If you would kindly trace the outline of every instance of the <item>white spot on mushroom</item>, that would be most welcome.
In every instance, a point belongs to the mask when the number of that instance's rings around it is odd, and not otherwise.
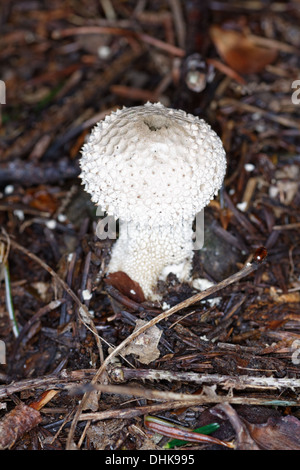
[[[92,293],[87,289],[86,289],[82,291],[82,296],[83,300],[87,301],[91,299],[92,297]]]
[[[212,282],[204,278],[197,278],[193,280],[192,285],[195,289],[199,291],[203,291],[214,285]],[[207,302],[212,306],[218,305],[220,303],[221,299],[221,297],[216,297],[212,299],[207,299],[202,302]]]
[[[52,219],[48,220],[47,220],[45,225],[51,230],[54,230],[55,229],[57,224],[56,220]]]
[[[66,221],[67,220],[67,216],[64,214],[58,214],[58,218],[57,216],[58,221],[62,223]]]
[[[255,167],[255,165],[251,163],[246,163],[244,166],[244,167],[247,172],[251,172],[254,171]]]
[[[14,186],[12,185],[7,185],[4,189],[4,193],[5,195],[9,195],[13,193],[14,191]]]
[[[236,207],[242,212],[245,212],[247,208],[248,204],[247,201],[244,201],[240,203],[237,203]]]
[[[162,306],[162,310],[164,310],[165,311],[170,309],[170,305],[165,302],[163,302]]]
[[[25,213],[21,210],[16,209],[16,210],[13,211],[14,215],[21,221],[23,221],[25,217],[24,214]]]

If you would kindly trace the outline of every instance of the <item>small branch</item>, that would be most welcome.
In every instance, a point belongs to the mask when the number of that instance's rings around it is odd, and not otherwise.
[[[9,238],[4,230],[4,232],[7,238],[7,248],[5,251],[5,245],[0,241],[0,283],[4,277],[5,291],[5,297],[8,314],[11,324],[13,333],[16,339],[19,335],[19,327],[16,319],[11,291],[10,273],[8,261],[8,257],[10,244]]]
[[[13,382],[10,384],[0,386],[0,399],[2,399],[17,393],[27,390],[42,389],[46,389],[50,387],[55,388],[65,389],[64,384],[67,384],[80,381],[90,381],[94,376],[96,371],[95,369],[87,370],[77,370],[69,372],[64,370],[60,374],[54,375],[49,375],[37,378],[27,379],[22,380],[17,382]]]
[[[181,48],[168,43],[161,40],[157,38],[141,32],[137,32],[132,30],[116,27],[102,26],[85,26],[81,27],[72,27],[61,30],[55,30],[52,34],[52,39],[59,39],[75,35],[103,34],[109,34],[118,36],[122,36],[129,39],[131,38],[145,43],[151,45],[168,53],[175,56],[182,57],[185,55],[185,51]]]
[[[27,162],[17,159],[13,161],[0,164],[0,184],[5,185],[11,183],[19,183],[23,186],[31,186],[37,184],[52,184],[62,180],[73,179],[77,177],[79,173],[78,165],[66,158],[63,158],[53,164],[53,162],[47,163],[43,163],[41,162],[37,165],[35,161],[29,161]]]
[[[205,404],[227,403],[234,404],[269,406],[300,406],[300,400],[284,400],[268,398],[261,398],[250,396],[233,396],[229,393],[228,395],[217,395],[212,387],[203,387],[203,392],[199,395],[192,395],[181,393],[170,392],[165,390],[161,391],[146,389],[139,387],[121,386],[98,384],[84,386],[83,389],[78,388],[78,392],[97,390],[105,393],[109,393],[117,395],[130,395],[139,398],[143,398],[153,400],[164,401],[159,407],[149,410],[150,406],[145,406],[127,409],[111,410],[102,412],[88,413],[83,413],[79,415],[78,420],[100,420],[112,418],[119,419],[143,415],[142,414],[183,407],[197,406],[201,406]]]
[[[84,421],[88,420],[99,421],[110,419],[130,419],[135,417],[149,414],[153,414],[164,411],[172,409],[173,410],[182,408],[187,406],[185,401],[172,401],[170,402],[166,402],[153,405],[148,405],[137,407],[135,407],[107,410],[99,412],[93,412],[81,413],[78,417],[78,421]],[[192,406],[192,404],[189,405]]]
[[[134,407],[117,409],[94,412],[83,413],[78,416],[78,421],[87,421],[85,420],[100,421],[110,419],[129,419],[140,416],[162,412],[169,410],[174,410],[187,407],[188,406],[199,406],[202,404],[199,399],[197,400],[188,402],[184,401],[172,401],[151,405],[147,405],[139,407]],[[271,402],[265,403],[263,399],[242,397],[232,398],[231,399],[227,397],[222,397],[222,403],[226,403],[254,405],[262,405],[266,404],[270,405]],[[285,407],[287,402],[282,402]]]
[[[243,111],[247,113],[258,113],[263,116],[267,119],[282,125],[282,126],[290,128],[295,128],[300,130],[300,119],[290,118],[285,115],[276,114],[269,110],[264,109],[233,98],[222,98],[219,102],[220,108],[227,107],[234,107],[235,109]]]
[[[300,380],[295,378],[282,378],[268,377],[246,376],[232,376],[213,374],[201,374],[190,372],[183,372],[148,369],[132,369],[117,367],[109,371],[109,377],[115,382],[119,383],[135,379],[136,380],[146,380],[155,381],[166,380],[170,382],[178,381],[187,382],[191,382],[198,385],[207,384],[218,385],[227,390],[235,389],[236,390],[243,390],[248,388],[253,389],[262,389],[279,390],[287,388],[293,390],[300,389]]]

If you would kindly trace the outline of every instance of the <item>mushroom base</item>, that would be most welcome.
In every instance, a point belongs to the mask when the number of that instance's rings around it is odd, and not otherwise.
[[[173,223],[158,226],[146,227],[142,227],[132,222],[120,224],[120,235],[113,248],[110,262],[108,268],[108,273],[112,273],[122,271],[126,273],[129,277],[140,285],[146,298],[150,300],[159,300],[160,296],[155,292],[158,279],[166,275],[170,272],[174,272],[180,281],[188,280],[192,265],[193,249],[193,243],[192,239],[193,233],[191,222],[183,224],[182,221],[177,225]]]

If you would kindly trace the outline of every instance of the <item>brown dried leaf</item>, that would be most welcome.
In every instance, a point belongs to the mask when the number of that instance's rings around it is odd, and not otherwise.
[[[53,213],[57,210],[58,206],[58,201],[53,194],[50,194],[48,189],[44,186],[40,186],[36,188],[31,188],[27,189],[24,198],[25,203],[29,204],[29,206],[39,210]]]
[[[100,394],[98,391],[94,390],[93,391],[89,393],[87,399],[82,408],[82,410],[90,410],[96,412],[99,408],[99,398]]]
[[[157,346],[160,340],[162,332],[157,326],[152,326],[144,333],[140,335],[136,338],[134,342],[130,343],[128,347],[123,351],[124,356],[125,355],[133,354],[137,356],[139,361],[144,364],[148,364],[156,359],[160,356],[160,352]],[[136,330],[148,322],[141,320],[137,320],[135,330]]]
[[[231,68],[240,73],[245,74],[257,73],[263,70],[267,65],[273,63],[277,56],[277,51],[274,49],[264,48],[255,44],[246,36],[242,33],[234,30],[226,30],[217,25],[213,25],[210,29],[210,34],[213,42],[219,54],[223,59]]]
[[[247,422],[246,425],[251,436],[260,448],[268,450],[300,450],[300,421],[296,418],[292,416],[286,416],[282,417],[270,417],[267,422],[263,424],[255,424]]]
[[[31,402],[30,408],[32,408],[39,411],[41,409],[50,401],[52,400],[52,398],[56,396],[59,392],[58,390],[53,390],[51,389],[44,392],[43,392],[39,399],[32,403]]]
[[[106,277],[105,282],[110,285],[114,287],[120,292],[127,297],[139,303],[144,302],[145,298],[142,290],[139,284],[131,279],[126,273],[119,271],[114,273],[111,273]]]

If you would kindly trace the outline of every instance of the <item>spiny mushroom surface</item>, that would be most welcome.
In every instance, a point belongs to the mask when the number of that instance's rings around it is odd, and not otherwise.
[[[187,280],[190,273],[193,254],[193,234],[192,225],[195,215],[203,209],[217,193],[223,183],[226,167],[226,157],[221,140],[205,121],[183,111],[167,108],[159,103],[145,105],[119,110],[109,115],[95,126],[82,150],[81,167],[81,178],[87,192],[91,194],[93,202],[111,215],[120,220],[120,235],[113,248],[110,262],[108,268],[109,273],[123,271],[133,280],[139,283],[146,298],[153,300],[157,298],[155,290],[159,276],[167,266],[174,266],[179,280]]]

